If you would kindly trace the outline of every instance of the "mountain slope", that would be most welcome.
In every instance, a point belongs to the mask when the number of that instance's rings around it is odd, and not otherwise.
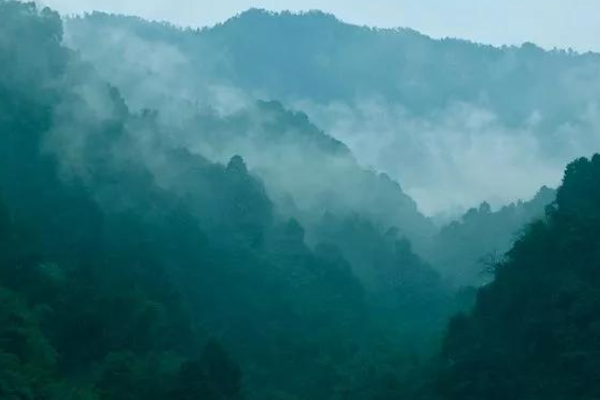
[[[488,282],[494,275],[488,270],[490,265],[502,259],[504,255],[512,246],[529,224],[544,218],[546,208],[554,202],[556,193],[553,189],[543,187],[533,199],[527,202],[520,202],[503,207],[496,211],[491,211],[489,204],[483,203],[479,208],[470,210],[458,221],[453,222],[442,228],[433,240],[432,247],[427,253],[432,264],[456,285],[477,285]]]
[[[131,106],[167,109],[175,96],[229,111],[255,99],[282,101],[285,107],[301,110],[324,131],[347,145],[362,166],[386,172],[417,200],[422,211],[431,214],[452,209],[467,209],[486,200],[496,207],[534,196],[539,186],[558,186],[563,168],[573,159],[600,149],[597,132],[600,126],[599,85],[600,55],[560,51],[545,51],[531,44],[498,48],[453,39],[435,40],[407,29],[373,29],[345,24],[324,13],[291,14],[251,10],[214,27],[195,31],[137,19],[96,13],[67,21],[67,43],[95,64],[104,77],[122,89]]]
[[[392,178],[360,165],[346,146],[320,129],[302,112],[292,112],[277,101],[258,101],[223,80],[197,63],[212,62],[213,54],[198,42],[199,34],[131,18],[114,17],[102,14],[94,14],[83,20],[68,20],[69,43],[94,65],[101,76],[121,89],[126,100],[133,108],[159,110],[155,117],[170,134],[163,140],[175,146],[185,147],[216,162],[224,162],[237,153],[244,158],[253,172],[260,176],[282,213],[292,216],[309,225],[327,212],[349,215],[355,212],[367,215],[384,230],[397,226],[402,235],[419,244],[434,232],[433,225],[419,211],[416,204]],[[82,41],[89,36],[107,38],[99,43],[84,46]],[[109,52],[123,62],[113,63],[104,58]],[[199,48],[182,46],[188,42]],[[215,66],[217,72],[225,67]],[[150,55],[141,58],[142,53]]]
[[[0,0],[0,59],[3,63],[0,79],[0,399],[103,400],[186,398],[221,400],[280,398],[335,399],[343,392],[352,399],[359,375],[377,365],[381,347],[398,354],[419,351],[408,340],[380,329],[382,314],[377,293],[366,292],[352,265],[335,245],[317,240],[309,244],[301,224],[280,214],[261,178],[251,172],[239,154],[216,163],[185,147],[180,135],[200,123],[167,124],[154,110],[133,111],[119,90],[102,79],[93,67],[63,45],[61,17],[48,9],[9,0]],[[229,119],[212,113],[200,121],[226,127],[234,138],[256,134],[258,143],[303,141],[327,155],[349,157],[346,148],[314,127],[302,115],[286,112],[279,104],[259,103]],[[410,277],[415,286],[401,287],[407,293],[389,300],[397,318],[389,323],[401,328],[415,313],[408,289],[423,290],[421,276],[432,277],[432,271],[406,245],[401,256],[386,263],[396,279]],[[396,196],[415,207],[394,182],[389,182]],[[205,140],[205,145],[228,145],[225,134],[222,141]],[[446,286],[437,285],[444,303],[449,294]],[[379,182],[376,174],[365,172],[367,182]],[[419,331],[420,338],[432,333]]]
[[[504,399],[508,398],[531,399],[591,399],[600,396],[600,387],[596,378],[600,367],[597,356],[600,344],[598,340],[599,274],[600,259],[598,251],[600,226],[600,156],[596,155],[591,159],[581,159],[570,164],[566,171],[563,184],[558,191],[555,206],[548,211],[547,221],[533,223],[508,254],[508,259],[497,266],[496,280],[480,290],[473,314],[458,317],[451,323],[444,350],[444,367],[440,381],[441,389],[446,399]]]
[[[214,27],[197,31],[180,31],[170,27],[133,18],[115,17],[94,13],[85,18],[69,21],[69,29],[74,46],[82,49],[91,38],[86,35],[89,23],[96,30],[131,32],[143,39],[173,45],[189,57],[200,72],[233,84],[249,92],[264,91],[269,97],[283,100],[307,98],[326,103],[336,100],[350,100],[360,96],[376,95],[400,102],[413,112],[428,113],[441,108],[450,101],[473,103],[484,101],[494,110],[514,121],[528,117],[535,110],[560,118],[571,113],[572,107],[565,107],[570,101],[581,106],[594,95],[590,89],[578,99],[570,97],[559,99],[553,95],[566,88],[569,94],[572,88],[563,86],[572,83],[554,77],[559,76],[585,83],[590,77],[583,72],[592,73],[600,61],[600,56],[592,54],[582,55],[559,51],[547,52],[530,44],[521,47],[497,48],[451,39],[438,41],[407,29],[374,29],[346,24],[329,15],[317,12],[303,14],[275,13],[253,9]],[[528,95],[514,99],[508,89],[526,85]],[[92,55],[99,49],[89,49]]]

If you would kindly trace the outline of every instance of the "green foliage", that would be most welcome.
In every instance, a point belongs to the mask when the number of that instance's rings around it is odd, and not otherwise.
[[[596,91],[582,89],[594,79],[600,58],[594,53],[582,54],[560,50],[546,51],[528,42],[518,47],[493,47],[456,39],[436,40],[409,29],[375,29],[347,24],[330,15],[319,12],[293,14],[288,12],[276,13],[253,9],[212,28],[201,30],[181,30],[168,25],[134,18],[95,13],[68,21],[74,45],[121,81],[125,91],[132,89],[131,74],[124,65],[115,65],[111,59],[116,50],[125,61],[131,48],[127,41],[110,42],[96,32],[124,31],[143,43],[169,45],[188,56],[196,75],[188,84],[200,89],[206,80],[228,83],[249,93],[264,92],[268,98],[286,100],[313,100],[319,105],[372,97],[383,98],[386,102],[402,104],[413,115],[430,115],[452,103],[480,104],[490,109],[510,126],[519,125],[538,113],[544,120],[540,127],[540,135],[547,133],[544,128],[559,126],[574,115],[580,115],[591,102],[598,99]],[[514,92],[526,87],[526,93],[515,98]]]
[[[416,254],[424,248],[433,226],[393,179],[360,168],[346,147],[315,127],[303,113],[290,112],[277,102],[260,102],[226,116],[197,107],[181,125],[164,123],[160,111],[134,111],[117,88],[104,82],[94,68],[63,47],[61,19],[52,11],[9,0],[0,0],[0,379],[0,398],[14,400],[109,400],[374,399],[508,399],[590,399],[599,397],[597,356],[600,301],[598,278],[600,223],[600,157],[572,163],[546,219],[530,225],[496,269],[496,280],[479,291],[474,311],[452,319],[439,363],[428,359],[449,315],[470,305],[471,292],[453,293],[439,274]],[[334,36],[357,35],[376,56],[408,45],[410,52],[392,51],[401,74],[414,75],[418,90],[389,84],[378,69],[395,70],[385,63],[340,77],[321,73],[330,56],[354,66],[354,47],[331,50],[332,37],[316,41],[322,49],[319,60],[297,59],[297,48],[278,71],[297,74],[281,95],[303,92],[307,81],[319,89],[315,96],[324,100],[351,94],[370,78],[415,107],[445,99],[461,83],[426,79],[420,73],[441,69],[426,63],[409,72],[403,64],[409,55],[441,45],[410,32],[375,31],[349,27],[317,13],[303,18],[284,14],[281,21],[256,10],[188,40],[191,49],[230,42],[230,37],[259,25],[256,35],[243,35],[236,53],[248,68],[236,75],[247,89],[258,83],[280,87],[281,75],[245,57],[268,59],[273,48],[256,47],[263,39],[284,40],[271,32],[281,22],[303,46],[315,42],[298,32],[335,30]],[[464,265],[469,275],[477,256],[510,248],[515,230],[541,213],[555,193],[544,190],[533,202],[510,206],[493,213],[486,204],[440,232],[434,247],[434,265]],[[91,24],[125,23],[147,35],[180,42],[183,33],[140,22],[93,14]],[[564,57],[538,54],[535,48],[510,49],[538,61]],[[449,42],[470,63],[477,58],[465,43]],[[265,147],[281,157],[255,164]],[[481,76],[461,86],[470,97]],[[224,74],[239,69],[235,56],[230,66],[215,68]],[[479,47],[475,53],[497,58],[499,51]],[[527,67],[513,78],[517,81],[532,78]],[[501,83],[497,83],[498,103],[507,100]],[[438,86],[444,95],[436,97],[432,88]],[[240,141],[249,147],[233,151]],[[182,134],[187,140],[171,141]]]
[[[198,399],[217,400],[233,400],[240,399],[242,395],[241,378],[241,373],[238,365],[232,362],[228,355],[220,346],[217,342],[211,340],[206,346],[201,358],[196,361],[189,361],[182,364],[178,374],[177,387],[175,391],[174,396],[179,399],[190,400]]]
[[[24,301],[15,294],[0,288],[0,302],[3,306],[0,310],[0,341],[3,351],[7,352],[16,356],[21,362],[38,366],[48,369],[52,367],[56,361],[56,354],[41,331],[34,312],[28,308]]]
[[[471,315],[456,317],[450,325],[444,348],[444,365],[439,381],[441,392],[449,399],[502,399],[509,398],[532,399],[590,399],[600,396],[600,387],[596,378],[600,372],[597,357],[600,295],[598,281],[600,260],[598,251],[600,192],[600,156],[596,155],[591,160],[581,159],[569,165],[554,205],[548,209],[547,221],[533,223],[509,252],[506,260],[497,266],[496,280],[479,291],[476,307]]]
[[[227,400],[296,397],[304,399],[335,399],[343,393],[356,396],[354,374],[376,363],[388,343],[383,327],[373,321],[383,319],[366,295],[365,283],[355,272],[355,266],[338,243],[309,243],[303,224],[317,214],[298,212],[298,220],[290,220],[275,205],[274,194],[240,156],[227,155],[227,165],[212,162],[197,153],[171,145],[167,137],[181,132],[166,127],[153,111],[132,112],[117,89],[102,81],[93,68],[63,47],[61,21],[55,13],[15,1],[0,0],[0,58],[3,66],[0,81],[0,398],[19,400],[146,400],[170,398]],[[323,202],[343,215],[354,209],[366,211],[389,197],[389,204],[403,205],[393,219],[411,218],[409,231],[427,230],[429,225],[414,204],[391,179],[359,169],[345,147],[316,128],[303,114],[288,112],[278,103],[257,103],[252,110],[227,118],[208,116],[180,129],[192,131],[210,122],[238,137],[255,133],[257,146],[275,143],[282,148],[315,150],[314,173],[333,159],[343,160],[339,178],[349,171],[357,175],[344,190],[349,193],[359,186],[369,193],[365,201],[350,198],[344,205],[330,189]],[[384,246],[391,270],[404,268],[411,285],[403,286],[395,279],[388,292],[419,292],[438,279],[411,250],[407,242],[398,240]],[[397,310],[414,305],[408,293],[396,294],[404,300],[391,306],[387,316],[393,319]],[[277,169],[280,179],[291,181],[293,177],[285,167]],[[382,220],[383,210],[364,217]],[[315,191],[311,200],[317,204],[322,193]],[[329,176],[320,183],[319,191],[333,178]],[[373,223],[372,232],[379,232],[379,223]]]
[[[458,221],[453,222],[443,228],[434,239],[430,249],[427,253],[435,267],[442,272],[447,279],[452,280],[455,285],[468,285],[479,286],[490,281],[493,277],[493,273],[490,269],[512,246],[522,232],[520,231],[528,224],[544,217],[546,207],[550,205],[555,199],[556,194],[554,190],[544,187],[537,194],[530,202],[520,202],[503,207],[499,210],[492,212],[489,204],[483,203],[478,209],[474,208],[470,210]]]

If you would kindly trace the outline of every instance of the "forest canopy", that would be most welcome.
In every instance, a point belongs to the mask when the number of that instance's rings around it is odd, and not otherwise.
[[[597,56],[542,52],[534,47],[498,49],[456,41],[434,41],[411,31],[391,31],[352,27],[320,13],[272,14],[254,10],[208,30],[193,31],[131,18],[97,13],[67,20],[51,9],[12,0],[0,0],[0,400],[314,400],[593,399],[598,397],[598,274],[600,226],[600,155],[571,162],[557,191],[543,186],[534,197],[495,208],[487,202],[446,219],[426,215],[397,176],[366,165],[354,147],[321,126],[316,115],[299,107],[303,95],[317,102],[348,98],[363,85],[404,103],[420,119],[458,88],[471,101],[487,77],[474,74],[472,80],[445,81],[428,56],[408,71],[418,52],[450,62],[450,54],[461,55],[459,69],[478,72],[514,57],[517,68],[490,85],[490,103],[507,124],[517,124],[540,100],[523,96],[513,110],[505,107],[515,94],[503,92],[506,79],[522,82],[536,76],[535,84],[544,88],[554,73],[534,74],[540,63],[568,69],[597,62]],[[566,105],[558,101],[547,108],[563,123],[578,101]],[[388,84],[409,72],[414,75],[415,88]],[[360,61],[390,54],[377,68],[361,68]],[[314,35],[330,31],[327,40],[313,41],[297,33],[308,30]],[[382,73],[394,65],[405,66],[393,78]],[[218,58],[218,49],[232,52],[232,59]],[[268,99],[250,94],[265,87]],[[373,53],[358,57],[361,47]],[[329,50],[342,39],[348,44]],[[105,33],[118,28],[120,37]]]

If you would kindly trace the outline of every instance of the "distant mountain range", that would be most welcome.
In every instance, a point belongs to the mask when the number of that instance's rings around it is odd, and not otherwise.
[[[532,197],[542,185],[557,186],[567,161],[600,149],[600,136],[593,133],[600,127],[600,54],[546,51],[532,44],[498,48],[455,39],[435,40],[409,29],[377,29],[349,25],[319,11],[300,14],[270,12],[252,9],[210,29],[188,30],[135,18],[96,13],[66,21],[67,43],[95,65],[102,76],[120,88],[132,107],[167,109],[182,99],[197,104],[208,104],[227,114],[256,99],[280,101],[285,107],[303,111],[320,128],[349,146],[361,165],[388,173],[412,195],[425,213],[466,209],[487,200],[493,207]]]

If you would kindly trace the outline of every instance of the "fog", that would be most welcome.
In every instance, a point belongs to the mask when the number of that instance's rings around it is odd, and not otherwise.
[[[133,110],[159,109],[158,118],[166,125],[174,145],[183,145],[215,161],[226,162],[234,153],[246,157],[250,168],[260,171],[273,192],[290,193],[291,185],[296,187],[295,200],[306,205],[319,203],[319,193],[326,189],[328,179],[341,182],[336,176],[340,163],[327,154],[313,155],[311,148],[294,141],[294,130],[320,130],[347,145],[362,169],[389,174],[417,203],[420,211],[428,215],[459,215],[467,209],[487,200],[495,209],[509,203],[532,198],[542,185],[558,187],[565,165],[574,158],[589,155],[600,148],[598,108],[597,59],[583,60],[568,68],[552,67],[560,76],[548,76],[555,88],[540,89],[532,82],[531,96],[513,98],[511,93],[517,90],[511,76],[523,70],[518,49],[510,49],[504,53],[458,42],[447,45],[471,46],[473,52],[484,51],[502,59],[487,66],[483,60],[478,73],[484,76],[455,90],[441,70],[420,75],[418,65],[436,62],[438,55],[426,46],[445,46],[446,42],[422,43],[425,39],[406,33],[407,76],[393,74],[380,84],[407,88],[400,98],[376,93],[374,89],[336,100],[315,100],[287,90],[286,83],[260,83],[260,78],[238,76],[239,51],[221,46],[209,36],[211,32],[195,33],[157,25],[152,28],[171,33],[160,40],[148,35],[131,20],[104,24],[101,16],[96,16],[97,21],[70,20],[66,27],[65,44],[81,51],[82,58],[91,62],[103,78],[118,87]],[[253,111],[256,99],[274,99],[294,110],[306,113],[310,120],[298,126],[281,125],[283,144],[265,140],[260,125],[265,123]],[[216,127],[197,125],[198,119],[231,118],[231,123],[218,122],[221,138],[209,145],[207,132]],[[438,79],[446,86],[436,95],[435,86],[425,86],[421,92],[412,88],[410,79],[429,85],[428,79]],[[536,57],[563,57],[574,63],[574,56],[558,53],[545,55],[539,48],[528,49]],[[275,168],[285,171],[297,171],[293,179],[268,172]],[[263,58],[250,54],[247,62],[273,67]],[[240,117],[248,133],[242,136],[231,133],[240,127]],[[315,79],[326,79],[331,72],[325,67]],[[454,66],[452,55],[438,61]],[[572,108],[569,113],[556,108],[563,103]],[[303,160],[322,160],[301,168]],[[309,80],[303,87],[310,94],[312,84]],[[322,184],[310,181],[316,176],[322,177]],[[359,193],[344,192],[349,200]],[[508,79],[507,83],[498,85],[497,79]],[[322,163],[331,159],[332,169]],[[558,98],[543,104],[550,95]],[[323,168],[320,174],[308,167]],[[486,90],[497,91],[496,95],[485,94]],[[511,103],[524,102],[519,109]],[[307,21],[321,16],[305,16]],[[341,58],[340,68],[348,67]],[[357,45],[351,41],[350,50]],[[483,68],[493,68],[489,73]]]
[[[88,39],[85,25],[73,20],[66,28],[65,43],[75,48],[83,49],[82,58],[90,62],[104,79],[119,88],[132,111],[157,110],[156,117],[161,127],[161,137],[149,140],[160,148],[184,149],[215,162],[226,164],[233,155],[241,155],[252,172],[264,181],[270,197],[277,203],[279,212],[284,216],[293,216],[309,224],[314,223],[324,212],[335,211],[343,214],[357,212],[365,214],[385,225],[401,225],[404,234],[417,239],[431,233],[429,223],[418,213],[416,204],[406,196],[399,185],[386,176],[380,176],[381,169],[359,164],[344,144],[330,137],[303,114],[290,112],[277,102],[256,102],[261,93],[249,93],[237,87],[230,81],[215,79],[209,72],[215,63],[211,58],[214,50],[208,51],[206,58],[201,54],[185,54],[177,47],[167,42],[155,43],[131,32],[117,27],[107,27],[100,30],[103,41],[97,45],[81,47]],[[160,161],[163,157],[150,147],[148,155],[141,152],[161,186],[171,189],[177,179],[169,165]],[[152,132],[131,130],[140,140],[146,143]]]
[[[600,128],[599,107],[591,103],[585,113],[575,118],[578,122],[558,126],[548,130],[542,129],[544,116],[534,112],[520,127],[509,126],[493,112],[478,105],[455,103],[429,117],[414,116],[401,105],[375,99],[357,101],[351,104],[335,103],[323,106],[300,101],[295,107],[305,110],[312,119],[327,132],[348,145],[363,165],[388,173],[400,182],[405,190],[416,200],[421,210],[428,215],[459,211],[486,201],[495,208],[522,199],[530,199],[542,185],[557,187],[561,180],[565,166],[574,158],[591,155],[600,148],[600,137],[596,133]],[[549,151],[549,140],[558,139],[562,144]]]
[[[600,148],[600,54],[545,50],[535,45],[493,47],[460,40],[437,40],[408,29],[376,29],[345,24],[330,14],[248,11],[210,29],[188,29],[134,17],[95,13],[74,18],[16,0],[0,1],[0,399],[90,400],[157,399],[246,400],[485,399],[598,399],[600,302],[600,154],[581,159]],[[455,10],[497,9],[458,1]]]

